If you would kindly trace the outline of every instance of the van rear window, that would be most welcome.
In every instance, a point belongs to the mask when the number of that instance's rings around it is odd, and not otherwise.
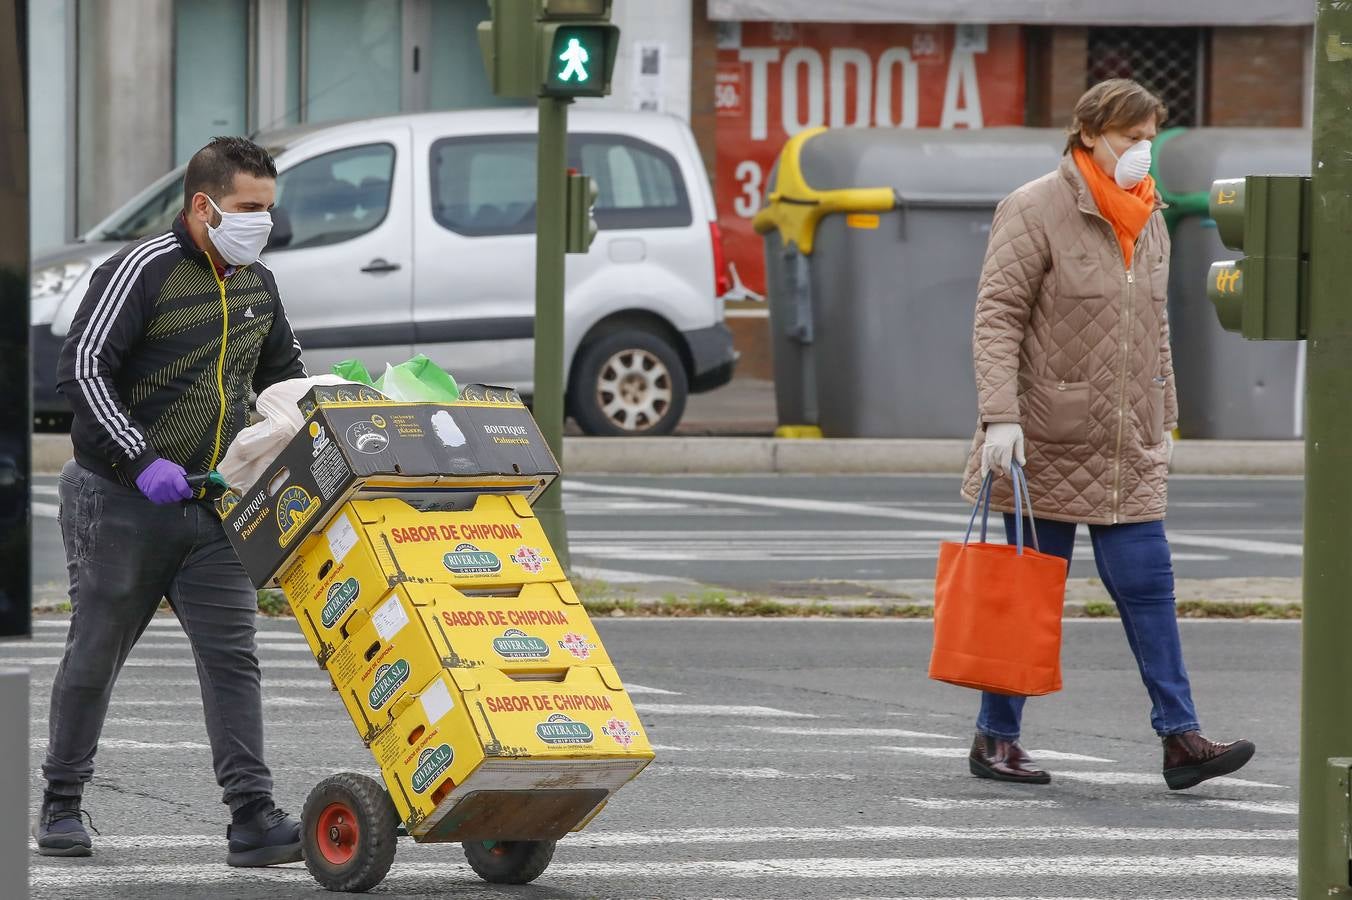
[[[440,225],[463,235],[474,236],[533,233],[535,229],[536,149],[534,134],[480,136],[442,139],[432,145],[430,158],[432,214]],[[615,230],[690,226],[692,217],[688,196],[677,161],[662,148],[634,138],[606,134],[574,133],[569,135],[569,165],[597,180],[598,194],[594,215],[600,230]]]

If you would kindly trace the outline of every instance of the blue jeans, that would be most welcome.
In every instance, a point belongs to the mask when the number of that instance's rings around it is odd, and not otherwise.
[[[1097,569],[1104,584],[1116,604],[1130,645],[1152,704],[1151,723],[1160,736],[1199,730],[1177,624],[1171,556],[1162,521],[1110,526],[1089,525]],[[977,731],[1005,740],[1018,740],[1025,697],[983,693]],[[1077,524],[1037,519],[1036,526],[1041,550],[1071,561]],[[1014,543],[1015,516],[1005,514],[1007,542]],[[1029,525],[1025,519],[1025,542],[1030,546]]]

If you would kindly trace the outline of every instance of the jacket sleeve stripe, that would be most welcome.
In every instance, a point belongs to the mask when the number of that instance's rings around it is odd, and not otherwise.
[[[144,437],[119,409],[104,380],[98,376],[98,355],[132,287],[147,264],[156,257],[173,249],[178,239],[171,233],[146,243],[129,253],[119,265],[89,319],[76,350],[75,374],[83,393],[102,425],[130,457],[139,456],[146,448]]]

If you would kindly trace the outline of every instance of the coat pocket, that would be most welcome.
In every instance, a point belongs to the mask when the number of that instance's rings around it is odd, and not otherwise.
[[[1144,444],[1152,446],[1158,444],[1164,440],[1165,393],[1167,383],[1163,378],[1152,378],[1146,393],[1147,405],[1147,413],[1145,421]]]
[[[1022,398],[1025,433],[1031,440],[1055,444],[1080,444],[1087,442],[1090,400],[1090,386],[1088,382],[1054,382],[1038,380],[1031,383]]]

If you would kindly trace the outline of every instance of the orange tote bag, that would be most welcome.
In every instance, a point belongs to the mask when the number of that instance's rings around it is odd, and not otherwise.
[[[987,475],[964,541],[941,544],[935,588],[934,639],[928,677],[932,679],[1000,694],[1030,696],[1053,693],[1062,687],[1060,664],[1061,623],[1068,566],[1065,559],[1038,551],[1035,527],[1032,548],[1023,546],[1024,507],[1031,523],[1031,507],[1025,473],[1015,464],[1011,465],[1016,509],[1016,545],[986,542],[994,473]],[[978,511],[982,517],[980,542],[969,541]]]

